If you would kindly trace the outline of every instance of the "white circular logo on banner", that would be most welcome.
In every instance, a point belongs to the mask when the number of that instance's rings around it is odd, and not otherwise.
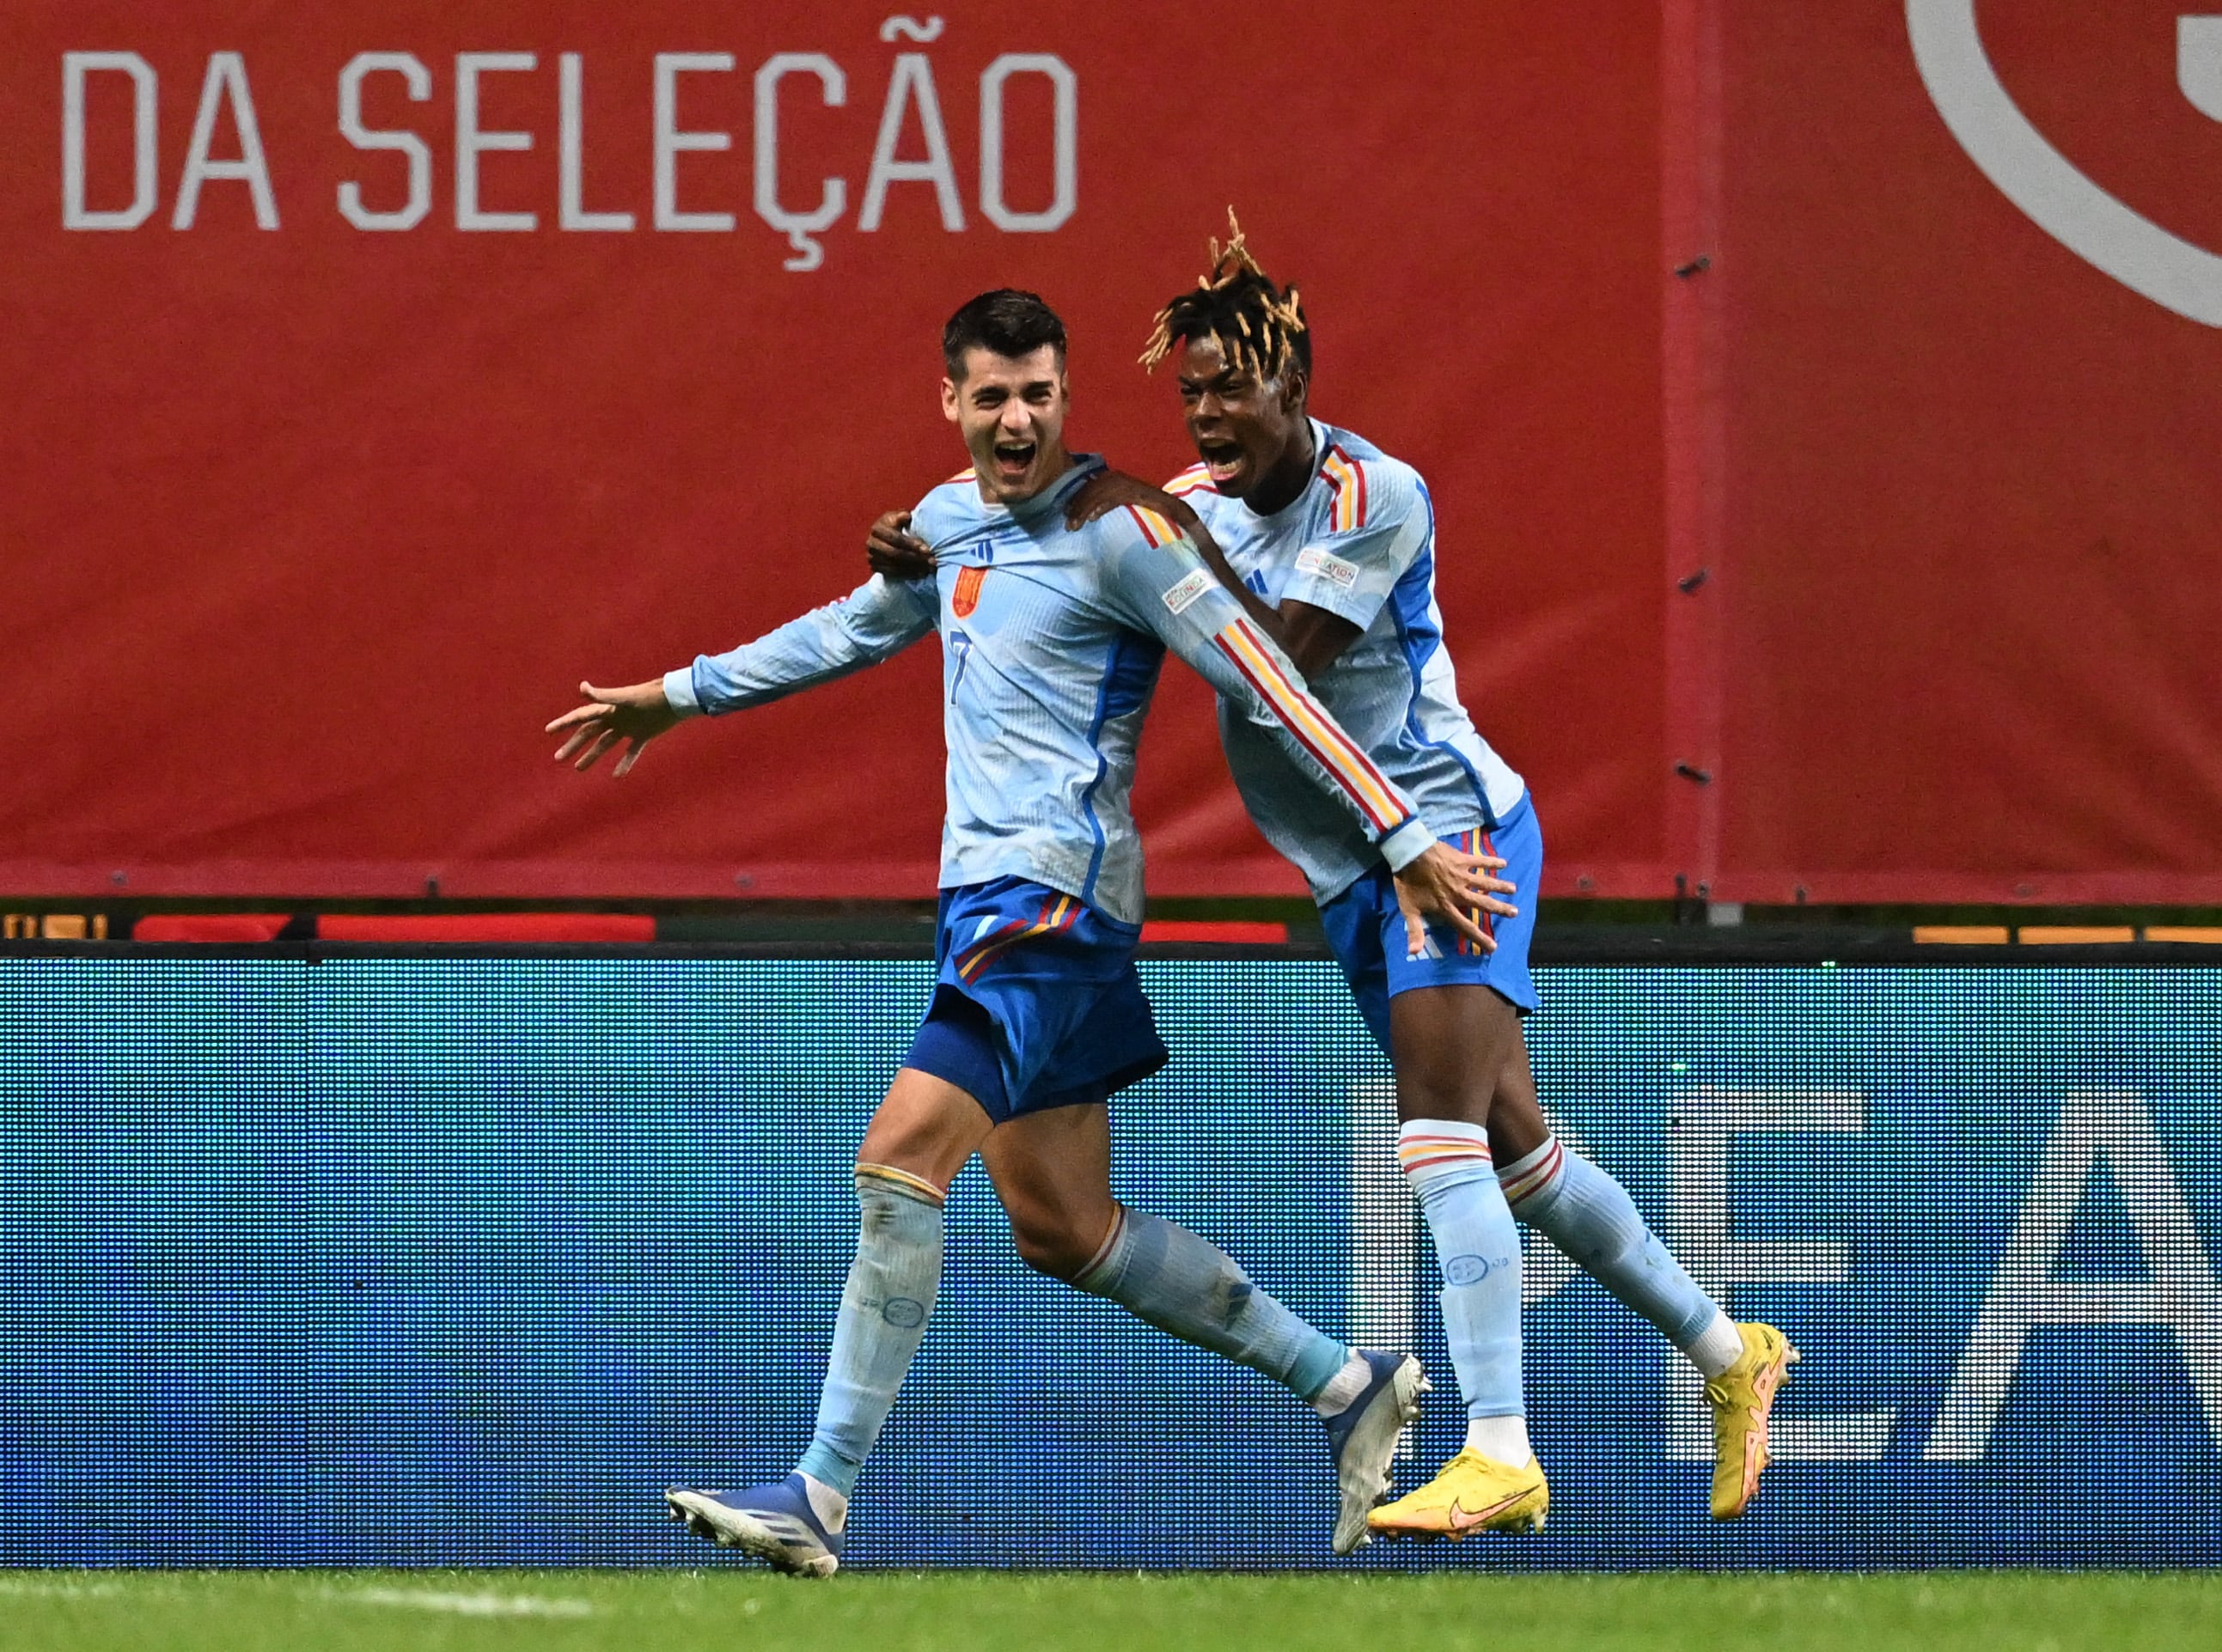
[[[2017,107],[1987,56],[1972,0],[1906,0],[1908,26],[1918,67],[1930,96],[1955,138],[1988,178],[2039,226],[2083,259],[2150,300],[2192,321],[2222,329],[2222,257],[2181,239],[2107,193],[2051,144]],[[2183,16],[2178,26],[2178,79],[2187,98],[2204,113],[2222,121],[2222,16]]]

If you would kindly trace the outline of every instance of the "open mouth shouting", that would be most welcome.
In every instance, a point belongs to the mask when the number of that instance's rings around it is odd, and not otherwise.
[[[1197,449],[1213,484],[1223,491],[1230,491],[1229,484],[1240,482],[1246,469],[1245,451],[1238,442],[1223,438],[1202,438],[1197,441]]]
[[[993,447],[994,468],[997,480],[1007,485],[1014,485],[1023,482],[1033,467],[1039,451],[1037,441],[1004,439],[996,441]]]

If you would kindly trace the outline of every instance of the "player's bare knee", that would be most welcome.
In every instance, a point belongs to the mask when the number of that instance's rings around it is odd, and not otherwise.
[[[1532,1080],[1524,1086],[1500,1081],[1492,1099],[1486,1123],[1491,1153],[1498,1165],[1510,1165],[1541,1147],[1551,1135],[1549,1123],[1542,1113]]]
[[[873,1165],[888,1167],[939,1188],[945,1189],[987,1132],[988,1121],[976,1103],[963,1092],[941,1081],[905,1068],[869,1123],[856,1159],[860,1172]]]
[[[876,1169],[888,1168],[926,1180],[939,1181],[933,1173],[938,1158],[932,1138],[917,1132],[896,1129],[881,1130],[876,1127],[869,1131],[856,1156],[855,1169],[859,1177],[869,1176]]]
[[[1494,1090],[1488,1083],[1463,1082],[1465,1074],[1448,1083],[1415,1082],[1399,1073],[1397,1092],[1400,1123],[1423,1120],[1452,1121],[1488,1126]]]
[[[1014,1215],[1009,1222],[1014,1246],[1020,1260],[1035,1271],[1067,1283],[1077,1278],[1091,1260],[1102,1236],[1083,1234],[1076,1225],[1048,1212]]]

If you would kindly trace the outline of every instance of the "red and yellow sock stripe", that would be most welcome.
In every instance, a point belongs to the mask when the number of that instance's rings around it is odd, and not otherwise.
[[[1500,1175],[1500,1185],[1509,1204],[1516,1205],[1547,1186],[1558,1175],[1564,1164],[1563,1150],[1554,1137],[1548,1142],[1541,1159],[1515,1173],[1508,1173]]]
[[[1401,1169],[1409,1175],[1462,1165],[1487,1166],[1493,1163],[1484,1133],[1478,1129],[1472,1134],[1452,1134],[1407,1127],[1400,1135],[1397,1148]]]
[[[1114,1205],[1112,1220],[1101,1243],[1084,1267],[1074,1277],[1076,1282],[1089,1280],[1106,1265],[1116,1249],[1127,1227],[1127,1212],[1123,1205]]]

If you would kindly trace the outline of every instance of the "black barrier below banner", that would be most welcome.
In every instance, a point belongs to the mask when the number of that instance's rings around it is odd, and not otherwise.
[[[1535,963],[1551,966],[1747,968],[1831,965],[1950,969],[2222,968],[2222,943],[2144,939],[2074,943],[1928,942],[1907,929],[1811,924],[1720,928],[1563,923],[1539,928],[1530,953]],[[900,939],[882,922],[863,934],[737,940],[684,938],[625,942],[357,941],[305,938],[141,942],[69,938],[0,940],[0,959],[125,959],[295,961],[445,959],[813,961],[925,960],[933,954],[930,929]],[[1143,955],[1164,961],[1310,962],[1332,957],[1323,941],[1298,938],[1285,944],[1169,942],[1147,944]],[[2220,928],[2194,931],[2222,937]]]

